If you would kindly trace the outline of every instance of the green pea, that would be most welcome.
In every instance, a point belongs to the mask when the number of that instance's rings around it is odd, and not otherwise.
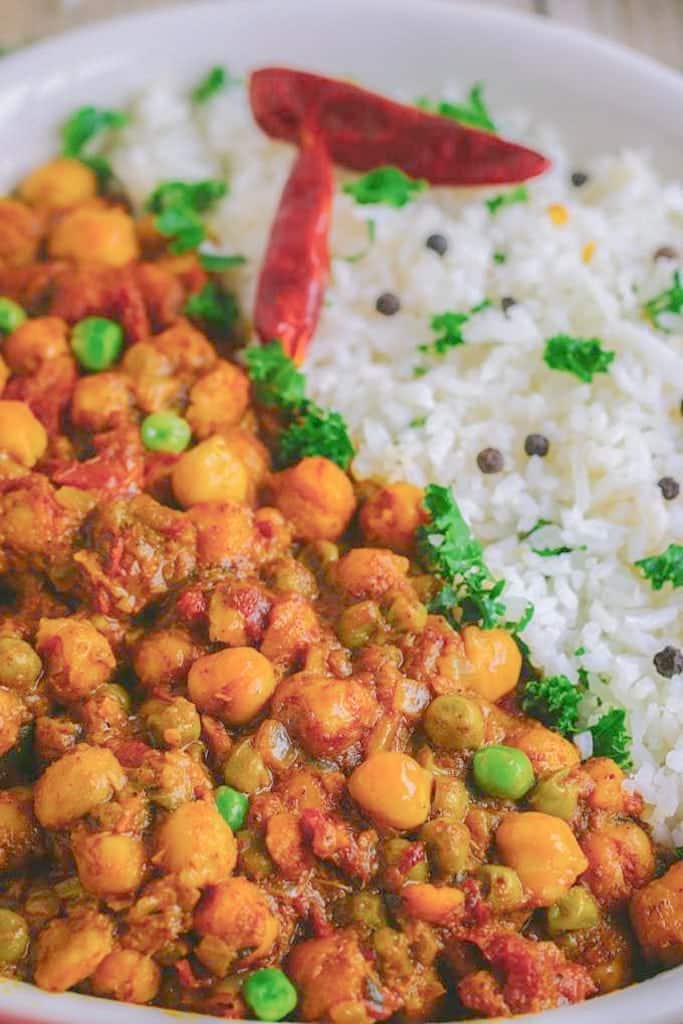
[[[572,820],[578,805],[578,785],[575,781],[567,780],[568,771],[566,769],[555,773],[546,779],[539,781],[528,797],[529,804],[534,810],[561,818],[566,821]]]
[[[492,745],[478,750],[473,759],[473,772],[475,781],[480,790],[487,795],[503,799],[520,800],[534,785],[534,772],[531,762],[524,752],[516,748],[503,745]]]
[[[249,808],[249,800],[247,796],[229,786],[221,786],[216,789],[214,796],[217,808],[233,832],[237,831],[242,828]]]
[[[350,606],[343,611],[337,624],[337,634],[342,644],[351,649],[356,649],[365,645],[382,632],[384,625],[383,619],[378,605],[372,601],[363,601]]]
[[[236,745],[231,752],[223,768],[224,783],[246,794],[253,794],[268,787],[272,778],[271,774],[262,757],[258,751],[254,749],[251,740],[247,738]]]
[[[550,935],[554,937],[565,932],[583,930],[596,926],[600,919],[600,910],[593,896],[583,886],[574,886],[555,904],[547,909],[547,925]]]
[[[414,846],[409,840],[398,838],[392,838],[384,841],[381,846],[380,855],[381,864],[383,871],[383,883],[385,887],[393,891],[399,889],[407,882],[426,882],[429,877],[429,868],[425,859],[420,859],[413,863],[408,862],[408,867],[403,866],[404,857],[409,847]]]
[[[443,878],[450,879],[466,868],[470,859],[470,833],[466,826],[458,821],[442,816],[425,823],[420,830],[419,837],[426,846],[430,862],[437,875]]]
[[[239,856],[240,870],[244,871],[249,878],[258,881],[268,877],[274,873],[274,865],[266,849],[262,838],[259,833],[253,830],[247,829],[240,831],[237,835],[239,850]]]
[[[12,300],[6,297],[0,297],[0,333],[5,334],[9,334],[26,321],[27,315],[21,306]]]
[[[117,359],[123,346],[123,331],[120,325],[114,321],[100,317],[88,317],[76,324],[72,331],[71,338],[71,346],[74,353],[79,362],[85,369],[93,371],[101,371],[110,367]]]
[[[186,420],[172,412],[163,411],[148,415],[143,421],[141,427],[141,436],[143,443],[148,450],[179,453],[186,449],[191,439],[191,429]]]
[[[449,694],[436,697],[426,710],[423,721],[425,731],[431,742],[437,746],[447,750],[459,750],[476,749],[483,743],[485,732],[484,716],[478,704],[469,698],[456,694]]]
[[[483,896],[495,913],[509,913],[524,905],[525,899],[522,883],[517,873],[512,869],[503,865],[487,864],[478,868],[476,875],[480,883]]]
[[[18,914],[6,909],[0,909],[0,963],[14,963],[18,961],[25,955],[29,940],[29,931],[25,919]]]
[[[22,692],[30,689],[38,678],[42,670],[41,660],[31,646],[26,642],[18,638],[8,636],[0,638],[0,685]]]
[[[387,620],[398,632],[409,632],[416,633],[424,629],[428,615],[428,611],[425,605],[414,600],[404,595],[398,595],[391,604],[387,612]]]
[[[374,931],[385,927],[388,922],[387,914],[381,894],[365,891],[350,893],[337,907],[337,923],[342,926],[353,924],[358,925],[368,931]]]
[[[296,1006],[298,997],[296,990],[282,970],[272,967],[268,967],[256,971],[249,976],[243,985],[243,993],[245,1000],[260,1020],[269,1021],[279,1021],[293,1011]]]
[[[198,739],[201,733],[201,724],[199,715],[194,704],[183,697],[175,697],[168,700],[153,698],[142,704],[140,712],[153,743],[158,747],[181,748]]]

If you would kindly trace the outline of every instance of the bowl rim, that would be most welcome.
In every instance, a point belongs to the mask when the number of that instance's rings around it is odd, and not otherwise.
[[[335,10],[346,17],[361,16],[371,8],[398,18],[433,23],[435,30],[441,25],[467,22],[486,31],[524,33],[530,46],[561,45],[566,53],[603,61],[615,70],[626,71],[665,90],[678,101],[683,100],[683,76],[678,71],[624,45],[572,26],[568,26],[531,13],[492,7],[481,8],[475,2],[453,3],[443,0],[369,0],[316,0],[316,12]],[[45,65],[57,65],[66,55],[92,47],[105,53],[112,40],[140,32],[141,25],[146,31],[174,33],[198,19],[203,22],[234,17],[234,12],[281,11],[285,5],[292,18],[310,16],[312,0],[228,0],[200,0],[189,7],[184,5],[123,14],[70,29],[52,37],[31,42],[4,56],[0,62],[0,102],[3,90],[16,85],[32,70]],[[0,1019],[8,1024],[90,1024],[94,1016],[102,1024],[162,1024],[170,1019],[214,1021],[218,1024],[222,1018],[123,1004],[70,992],[59,994],[47,993],[30,984],[0,979]],[[680,1024],[683,1001],[683,965],[619,991],[577,1005],[514,1018],[534,1024],[597,1024],[619,1014],[622,1024]]]

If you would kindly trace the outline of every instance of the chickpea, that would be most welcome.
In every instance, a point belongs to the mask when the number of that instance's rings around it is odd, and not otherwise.
[[[188,691],[191,698],[200,710],[233,725],[245,724],[258,715],[265,707],[275,690],[276,682],[272,666],[262,654],[249,647],[236,647],[200,657],[193,665],[188,676]]]
[[[427,520],[427,514],[422,505],[424,495],[422,489],[406,482],[398,482],[381,488],[362,505],[360,513],[360,524],[368,544],[389,548],[402,553],[409,552],[414,544],[416,529]]]
[[[484,864],[477,869],[476,876],[480,884],[483,896],[495,914],[503,914],[512,913],[522,907],[526,901],[521,881],[517,873],[511,868],[497,864]]]
[[[590,758],[584,763],[583,770],[593,782],[593,787],[587,798],[588,805],[593,809],[607,811],[618,814],[624,810],[624,794],[623,783],[625,779],[624,773],[621,769],[612,759],[603,757]]]
[[[183,388],[182,378],[173,375],[173,366],[169,358],[150,341],[139,341],[127,348],[121,363],[121,369],[129,379],[137,406],[145,413],[160,411],[171,406],[179,401]]]
[[[17,266],[30,263],[35,259],[43,230],[42,217],[22,202],[11,199],[0,199],[0,262]]]
[[[249,380],[245,372],[239,367],[224,360],[219,360],[210,370],[194,384],[190,392],[190,404],[186,413],[186,418],[197,438],[204,439],[218,432],[224,428],[233,426],[241,420],[249,406],[250,387]]]
[[[6,636],[0,638],[0,685],[20,693],[26,693],[33,688],[42,671],[42,665],[39,657],[28,643],[16,637]]]
[[[496,842],[504,863],[516,871],[532,903],[537,906],[549,906],[561,899],[578,878],[586,869],[588,862],[568,825],[561,819],[537,812],[507,813],[496,831]]]
[[[79,264],[99,263],[119,268],[140,256],[133,218],[121,209],[93,203],[79,206],[67,213],[55,225],[50,236],[48,247],[50,256],[57,259],[70,259]]]
[[[405,587],[409,563],[408,559],[385,549],[365,548],[354,548],[340,558],[334,567],[334,580],[344,593],[354,599],[370,598],[376,600],[381,599],[389,590]]]
[[[295,594],[289,594],[275,600],[269,616],[268,623],[261,645],[261,653],[282,669],[292,668],[304,660],[312,647],[323,639],[323,630],[316,612],[311,603]]]
[[[278,590],[296,593],[313,601],[318,595],[318,585],[314,574],[307,566],[295,558],[286,556],[276,561],[273,565],[268,567],[269,578],[272,586]]]
[[[467,868],[471,858],[469,829],[459,821],[441,815],[425,823],[420,830],[420,840],[425,844],[434,873],[439,877],[448,880]]]
[[[33,814],[31,791],[23,788],[0,790],[0,872],[15,870],[23,866],[34,856],[40,853],[39,831]]]
[[[447,926],[452,924],[461,917],[465,909],[465,895],[461,890],[448,886],[437,886],[427,883],[414,883],[405,886],[401,892],[401,897],[404,908],[409,917],[416,918],[437,926]]]
[[[683,861],[678,861],[661,877],[653,880],[633,894],[630,907],[630,917],[639,942],[648,960],[666,966],[673,966],[683,963]]]
[[[67,324],[62,318],[50,316],[44,316],[26,320],[6,337],[3,347],[3,354],[11,370],[15,373],[26,375],[34,374],[42,365],[70,353],[67,335]]]
[[[38,986],[48,991],[63,992],[88,978],[113,948],[113,926],[111,920],[103,914],[93,912],[76,920],[65,918],[55,918],[45,926],[36,939],[36,964],[34,972],[34,980]]]
[[[469,805],[469,796],[466,786],[462,780],[446,776],[436,776],[434,782],[434,793],[432,801],[432,813],[436,815],[441,814],[458,821],[464,821]]]
[[[107,801],[126,785],[126,775],[111,750],[80,744],[49,766],[37,781],[34,788],[34,804],[36,817],[43,827],[51,829],[61,828],[88,814]]]
[[[187,508],[207,502],[245,502],[248,495],[248,475],[244,464],[231,450],[224,438],[217,434],[203,441],[183,454],[175,465],[172,474],[172,484],[175,497],[182,506]]]
[[[387,626],[377,603],[372,601],[363,601],[351,605],[342,611],[336,627],[337,634],[341,642],[350,649],[356,649],[367,645],[374,639],[386,634]]]
[[[45,661],[47,681],[56,698],[62,702],[75,701],[87,697],[109,679],[116,665],[116,660],[107,639],[88,621],[65,618],[48,619],[40,619],[36,640],[36,649]]]
[[[14,692],[4,689],[0,689],[0,756],[8,752],[17,742],[22,724],[28,717],[26,709],[20,697]]]
[[[508,744],[524,752],[532,763],[536,776],[542,778],[579,764],[580,756],[577,747],[558,733],[554,732],[539,724],[534,724],[515,731],[506,737]]]
[[[214,973],[222,977],[235,967],[241,969],[265,958],[271,952],[279,934],[279,921],[272,911],[265,893],[255,884],[242,877],[233,877],[206,891],[194,913],[194,929],[202,938],[197,949],[197,957]]]
[[[96,995],[136,1004],[145,1004],[151,1002],[157,994],[161,979],[161,973],[159,968],[151,957],[131,949],[117,949],[107,955],[99,964],[92,978],[93,991]]]
[[[197,529],[197,550],[200,563],[206,567],[233,567],[242,563],[246,564],[253,559],[256,540],[253,514],[246,505],[233,502],[209,502],[196,505],[189,511],[189,516]]]
[[[4,908],[0,908],[0,966],[18,962],[25,956],[29,943],[29,930],[25,919],[18,914]]]
[[[474,691],[487,700],[494,703],[513,690],[518,682],[522,661],[520,652],[512,636],[504,629],[483,630],[476,626],[472,625],[464,628],[462,632],[467,664],[461,675],[461,681],[466,688]]]
[[[201,732],[201,722],[194,704],[182,697],[175,697],[168,700],[154,698],[147,701],[141,706],[139,712],[155,745],[161,747],[184,747],[200,738]]]
[[[432,775],[421,767],[414,759],[403,753],[392,751],[382,751],[372,755],[353,772],[348,781],[349,794],[367,815],[380,826],[409,830],[416,828],[424,822],[428,816],[431,802]]]
[[[237,861],[237,845],[232,831],[216,809],[214,801],[210,799],[186,803],[172,812],[160,828],[157,837],[157,852],[153,860],[165,871],[177,875],[181,884],[198,888],[208,885],[217,885],[231,875]]]
[[[108,429],[126,418],[132,406],[132,395],[130,383],[124,374],[116,372],[102,372],[88,376],[81,377],[76,384],[71,403],[71,418],[75,425],[96,432]]]
[[[212,642],[218,642],[234,647],[244,647],[251,643],[257,643],[262,639],[268,617],[272,604],[269,594],[260,584],[247,581],[241,582],[226,581],[215,588],[209,603],[209,637]]]
[[[645,884],[654,875],[655,861],[652,844],[646,832],[631,820],[604,825],[586,833],[581,840],[581,847],[587,859],[587,869],[583,879],[600,903],[609,907],[616,906],[628,899],[634,890]]]
[[[85,889],[102,900],[114,899],[132,895],[141,883],[145,867],[145,850],[141,840],[129,835],[102,832],[93,834],[79,833],[73,837],[72,847],[80,881]]]
[[[407,882],[426,882],[429,877],[429,868],[426,858],[426,853],[421,845],[402,838],[388,838],[381,843],[380,850],[381,878],[382,886],[391,891],[399,891]]]
[[[145,759],[142,781],[152,802],[168,811],[172,811],[194,798],[211,792],[211,783],[203,766],[191,758],[187,753],[177,750],[160,752],[156,751]]]
[[[362,929],[364,933],[370,933],[388,926],[388,918],[382,895],[366,891],[350,893],[346,899],[335,907],[336,913],[336,919],[340,925],[355,925]]]
[[[22,199],[30,205],[47,209],[52,209],[74,205],[94,198],[97,194],[97,178],[94,172],[80,160],[67,157],[58,157],[34,169],[20,184],[19,193]]]
[[[261,753],[255,749],[252,738],[245,738],[233,748],[223,768],[224,782],[243,793],[252,794],[268,788],[272,781],[271,773],[267,766]]]
[[[600,908],[590,892],[581,886],[574,886],[556,903],[548,908],[546,914],[547,925],[549,934],[554,937],[565,932],[581,930],[594,927],[600,922]]]
[[[316,456],[304,458],[294,466],[275,475],[273,479],[276,506],[293,525],[298,538],[306,541],[335,540],[344,533],[355,510],[356,501],[352,485],[348,477],[336,464],[325,458]]]
[[[270,471],[270,456],[267,448],[256,435],[249,430],[239,426],[233,426],[228,428],[222,427],[221,433],[231,451],[244,465],[248,474],[250,486],[250,502],[259,488],[264,483]]]
[[[27,404],[20,401],[0,399],[0,453],[6,454],[26,468],[32,468],[45,452],[48,440],[46,432],[42,424],[35,416]]]
[[[1,395],[9,379],[10,375],[10,370],[1,354],[0,357],[0,395]]]
[[[188,634],[179,629],[171,628],[145,634],[137,646],[133,656],[133,667],[142,687],[146,690],[164,689],[183,682],[196,655],[194,644]]]
[[[297,943],[290,952],[287,973],[299,993],[299,1001],[296,1012],[297,1018],[306,1021],[329,1021],[335,1024],[348,1024],[352,1021],[360,1023],[369,1020],[366,1008],[367,992],[383,992],[381,982],[361,950],[358,937],[350,930],[343,930],[324,937],[310,939]]]
[[[424,730],[432,743],[447,750],[460,750],[477,749],[485,740],[485,719],[480,707],[473,699],[457,694],[445,694],[435,698],[426,710],[423,721]]]
[[[528,801],[533,810],[561,818],[566,821],[570,821],[574,816],[578,807],[579,789],[577,781],[569,776],[569,770],[565,769],[539,781],[528,797]]]
[[[379,708],[371,691],[364,683],[352,677],[341,679],[303,672],[286,679],[278,686],[273,702],[273,712],[299,740],[307,751],[316,757],[334,758],[358,742],[366,731],[374,725],[379,715]]]

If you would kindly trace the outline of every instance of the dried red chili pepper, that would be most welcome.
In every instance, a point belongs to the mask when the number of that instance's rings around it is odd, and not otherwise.
[[[287,355],[301,362],[317,323],[329,272],[328,236],[333,189],[332,166],[326,148],[317,135],[311,132],[303,132],[301,148],[284,189],[272,228],[258,284],[254,314],[254,327],[263,341],[279,339]]]
[[[299,144],[303,125],[315,125],[325,143],[334,162],[358,171],[366,171],[385,165],[394,165],[413,178],[422,178],[435,185],[488,185],[520,182],[539,175],[550,166],[550,161],[537,152],[458,122],[392,101],[380,95],[348,83],[318,75],[273,66],[255,71],[250,78],[250,98],[253,114],[261,128],[272,137]]]

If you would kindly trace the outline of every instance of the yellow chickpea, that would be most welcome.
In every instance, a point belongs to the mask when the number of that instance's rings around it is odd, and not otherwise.
[[[8,455],[26,468],[32,468],[44,453],[47,447],[47,432],[26,403],[13,400],[0,400],[0,452]]]
[[[583,770],[593,782],[593,787],[589,793],[587,799],[588,804],[592,809],[618,813],[623,812],[625,795],[623,785],[625,778],[624,772],[612,759],[604,757],[597,757],[590,759],[584,763]]]
[[[79,833],[72,838],[72,848],[80,880],[85,889],[104,900],[132,895],[141,883],[145,867],[145,850],[141,840],[127,834],[97,833]]]
[[[96,263],[119,267],[139,258],[139,248],[133,218],[119,208],[105,206],[98,203],[90,203],[75,208],[57,222],[49,238],[49,254],[54,258],[70,259],[80,264]]]
[[[645,831],[632,821],[625,821],[606,824],[595,830],[587,832],[581,839],[581,847],[587,859],[587,867],[584,880],[600,903],[609,907],[617,906],[627,900],[634,890],[645,884],[654,875],[655,865],[654,850],[650,839]]]
[[[350,598],[379,600],[390,590],[404,588],[406,584],[406,577],[410,564],[408,559],[385,549],[375,548],[353,548],[334,564],[334,581]]]
[[[472,625],[464,627],[462,634],[466,656],[466,663],[461,674],[461,680],[465,687],[476,692],[489,701],[495,702],[514,689],[518,681],[522,663],[521,654],[512,636],[503,629],[483,630],[476,626]]]
[[[213,799],[184,803],[170,814],[159,830],[157,836],[157,852],[153,859],[165,872],[177,875],[181,884],[198,888],[208,885],[217,885],[232,874],[237,860],[237,846],[233,833],[216,808]]]
[[[194,914],[194,929],[202,938],[197,949],[197,956],[208,968],[219,974],[224,974],[237,960],[240,969],[261,960],[270,953],[279,935],[279,921],[272,911],[265,893],[253,883],[242,877],[234,877],[208,889],[203,896]],[[240,950],[249,951],[239,955]]]
[[[0,263],[18,266],[32,262],[36,256],[43,229],[42,217],[24,203],[13,199],[0,199]]]
[[[359,519],[365,537],[369,544],[387,547],[402,553],[410,551],[414,543],[416,529],[427,520],[427,514],[423,507],[423,492],[421,488],[405,482],[399,482],[382,487],[366,501],[361,508]]]
[[[372,692],[362,681],[352,677],[341,679],[303,672],[286,679],[279,685],[273,701],[273,712],[299,740],[305,749],[314,756],[325,758],[335,757],[362,739],[364,733],[372,727],[380,715],[380,710]]]
[[[558,901],[571,887],[588,866],[588,862],[569,826],[561,819],[541,812],[513,812],[506,815],[497,830],[495,839],[504,864],[512,868],[517,872],[532,903],[537,906],[549,906]]]
[[[336,464],[325,458],[316,456],[304,458],[294,466],[275,475],[273,479],[276,506],[293,525],[298,538],[309,541],[337,539],[346,529],[355,510],[356,501],[352,485],[348,477]]]
[[[22,866],[40,851],[39,832],[33,813],[31,789],[18,788],[0,791],[0,871],[14,870]]]
[[[92,170],[79,160],[66,157],[58,157],[32,171],[22,182],[19,188],[20,197],[30,205],[48,209],[52,209],[69,206],[92,199],[97,195],[97,177]]]
[[[190,392],[190,404],[186,414],[186,418],[197,438],[204,439],[224,428],[233,426],[239,422],[248,408],[250,391],[249,379],[244,371],[237,366],[224,360],[219,360],[209,371],[194,384]]]
[[[111,920],[103,914],[92,912],[79,919],[56,918],[49,922],[36,938],[36,964],[33,978],[39,987],[52,992],[63,992],[80,983],[90,976],[113,947],[113,926]]]
[[[523,751],[531,762],[536,776],[542,778],[578,764],[580,760],[580,753],[574,744],[557,733],[539,724],[531,723],[519,730],[515,730],[506,739],[507,744]]]
[[[80,378],[74,390],[71,405],[71,419],[75,425],[96,432],[108,429],[126,417],[132,405],[132,394],[130,384],[126,376],[116,372],[103,372]]]
[[[159,968],[151,957],[131,949],[118,949],[108,954],[99,964],[92,978],[93,992],[97,995],[139,1005],[149,1003],[157,994],[161,978],[161,973]]]
[[[268,450],[255,434],[241,426],[233,426],[226,429],[221,429],[221,433],[231,451],[245,465],[250,483],[250,499],[264,482],[270,470],[270,456]]]
[[[61,828],[88,814],[107,801],[126,785],[126,775],[113,753],[107,749],[80,744],[49,766],[34,785],[34,806],[37,819],[45,828],[53,829]]]
[[[66,322],[59,317],[46,316],[26,320],[9,335],[4,342],[3,349],[4,356],[13,372],[28,375],[33,373],[43,364],[64,355],[69,354],[69,348],[67,336],[68,330]]]
[[[634,893],[630,904],[630,915],[632,924],[647,960],[666,966],[673,966],[683,963],[683,861],[677,861],[665,874]]]
[[[183,454],[173,469],[172,484],[175,497],[182,506],[188,507],[207,502],[245,502],[248,496],[249,482],[246,468],[242,462],[231,450],[224,438],[216,435],[201,442],[196,446]]]
[[[463,891],[450,886],[437,886],[427,883],[410,883],[401,889],[401,899],[405,910],[409,917],[424,921],[437,926],[446,926],[453,923],[464,913],[465,905],[465,897]]]
[[[268,702],[276,687],[275,675],[271,663],[259,652],[249,647],[235,647],[201,657],[193,664],[188,677],[188,690],[190,697],[201,711],[215,716],[232,725],[243,725],[260,713]]]
[[[424,823],[429,815],[432,785],[432,774],[420,766],[417,761],[405,754],[393,751],[382,751],[372,755],[353,772],[348,781],[349,793],[366,815],[380,826],[406,830],[411,830]]]
[[[1,395],[9,379],[10,375],[10,370],[2,356],[0,354],[0,395]]]
[[[25,706],[18,695],[4,688],[0,688],[0,757],[14,746],[18,738],[21,725],[28,717]]]
[[[36,649],[44,661],[48,683],[56,698],[63,702],[79,700],[93,693],[99,686],[108,681],[116,665],[116,661],[107,639],[88,621],[65,618],[41,619],[36,638]]]
[[[200,562],[203,566],[228,566],[252,560],[256,541],[253,516],[251,509],[243,504],[232,502],[208,502],[210,503],[195,505],[188,514],[197,529],[197,551]]]
[[[140,683],[145,690],[164,689],[184,681],[196,654],[195,647],[189,635],[182,630],[170,628],[145,634],[137,646],[133,656],[133,667]]]

